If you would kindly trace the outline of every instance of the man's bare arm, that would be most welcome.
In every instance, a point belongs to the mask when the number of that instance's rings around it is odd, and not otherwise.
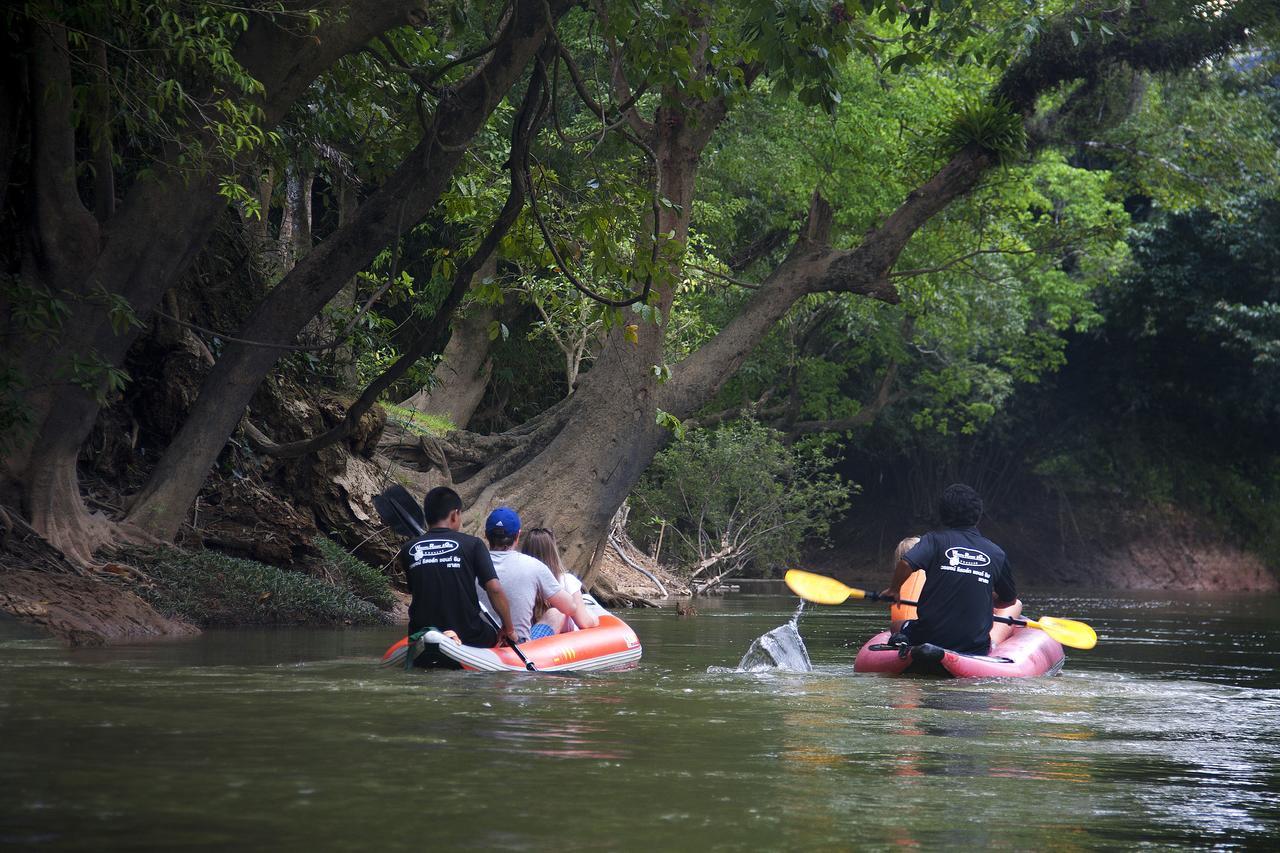
[[[501,633],[510,643],[515,644],[517,640],[511,619],[509,602],[499,579],[495,578],[485,583],[484,587],[493,607],[497,612],[502,621]]]

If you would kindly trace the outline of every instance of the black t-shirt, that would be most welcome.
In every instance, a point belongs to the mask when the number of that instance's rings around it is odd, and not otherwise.
[[[912,643],[930,643],[959,652],[986,654],[990,647],[989,633],[992,624],[993,592],[999,601],[1012,603],[1016,598],[1016,589],[1007,557],[1001,548],[982,536],[976,528],[961,529],[950,528],[929,532],[903,556],[914,569],[925,569],[925,584],[920,594],[917,620],[908,628]]]
[[[497,577],[486,545],[478,538],[446,528],[434,528],[405,545],[401,552],[413,598],[409,610],[409,634],[430,627],[455,630],[466,645],[492,646],[496,641],[496,632],[480,613],[476,584],[483,584]]]

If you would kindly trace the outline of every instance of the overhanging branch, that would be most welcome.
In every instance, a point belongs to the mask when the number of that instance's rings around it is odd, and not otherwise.
[[[545,75],[535,70],[514,125],[512,133],[510,190],[501,211],[475,251],[455,269],[450,291],[440,306],[433,321],[405,349],[400,358],[369,384],[347,411],[342,422],[324,433],[312,438],[280,445],[264,441],[261,433],[248,432],[251,443],[257,451],[281,458],[295,458],[315,452],[346,438],[388,387],[404,375],[425,353],[442,350],[450,334],[450,324],[441,320],[450,317],[464,298],[473,277],[498,248],[500,242],[515,222],[524,204],[524,192],[517,165],[525,156],[545,113],[548,101]]]

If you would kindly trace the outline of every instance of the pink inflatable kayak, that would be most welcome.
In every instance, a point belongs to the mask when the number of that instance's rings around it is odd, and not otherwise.
[[[930,644],[907,647],[904,653],[897,648],[885,646],[890,635],[887,631],[875,635],[862,647],[855,661],[855,671],[864,673],[905,674],[929,674],[955,677],[1030,677],[1056,674],[1063,666],[1065,657],[1062,645],[1041,630],[1029,628],[1015,628],[1006,640],[993,648],[989,655],[976,655],[953,652]]]

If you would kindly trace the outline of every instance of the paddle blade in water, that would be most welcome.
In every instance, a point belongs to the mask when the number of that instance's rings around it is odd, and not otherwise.
[[[851,588],[832,578],[808,572],[793,569],[786,572],[785,581],[791,591],[805,600],[820,604],[837,605],[852,597],[859,598],[863,597],[862,591]]]
[[[1035,624],[1060,643],[1074,648],[1087,650],[1095,647],[1097,642],[1097,635],[1093,628],[1085,623],[1074,620],[1052,617],[1041,617]]]

